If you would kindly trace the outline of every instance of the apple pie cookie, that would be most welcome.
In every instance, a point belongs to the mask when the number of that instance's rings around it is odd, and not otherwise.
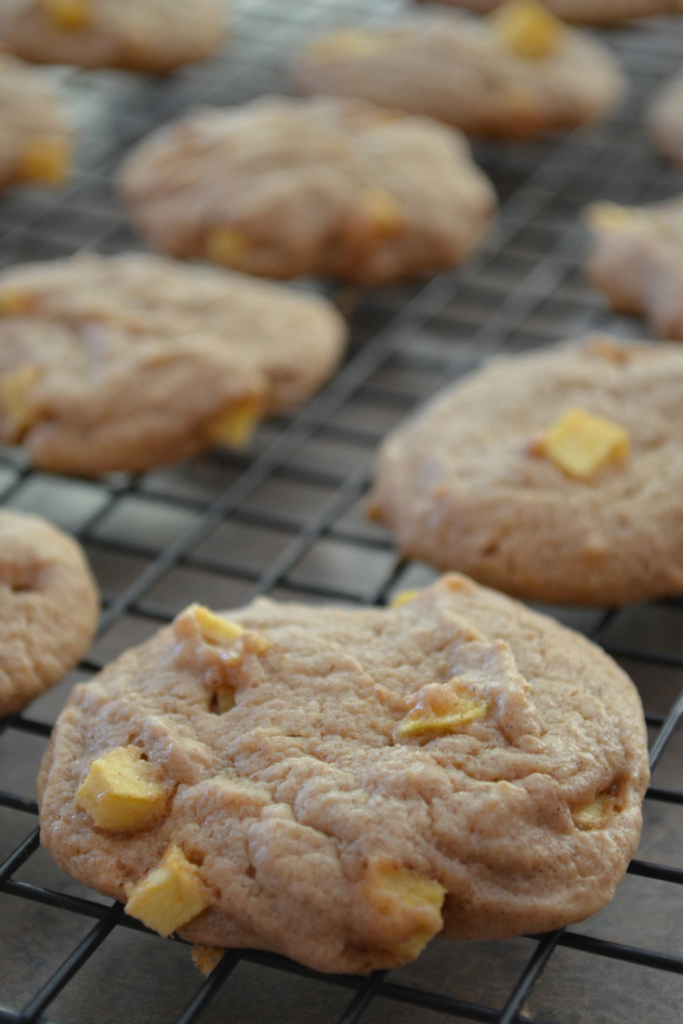
[[[88,255],[15,267],[0,273],[0,441],[23,444],[36,467],[88,476],[115,470],[139,471],[187,457],[217,442],[240,447],[246,443],[260,416],[280,413],[303,402],[333,374],[343,354],[347,327],[331,303],[319,297],[209,266],[192,266],[150,254],[132,253],[110,257]]]
[[[43,77],[43,73],[6,54],[0,54],[0,188],[20,184],[60,185],[66,177],[70,167],[71,145],[71,133],[54,90]]]
[[[583,32],[569,28],[535,0],[511,0],[485,20],[456,13],[413,18],[387,27],[360,27],[340,30],[310,41],[296,57],[293,68],[295,81],[306,92],[358,97],[415,114],[428,115],[451,124],[468,133],[507,137],[535,137],[547,131],[572,129],[580,124],[599,120],[610,114],[623,96],[626,83],[615,57],[601,44]]]
[[[90,682],[76,687],[55,728],[39,779],[42,842],[63,869],[85,884],[125,903],[127,912],[164,936],[174,932],[204,946],[266,948],[320,970],[346,973],[393,967],[415,959],[433,935],[479,940],[546,931],[585,918],[609,901],[637,845],[648,770],[645,728],[638,693],[624,672],[593,643],[506,597],[452,574],[398,607],[353,610],[280,604],[263,598],[238,611],[217,614],[193,604],[147,643],[125,654]]]
[[[426,118],[404,117],[359,101],[330,98],[297,99],[266,97],[239,107],[200,110],[156,132],[137,147],[125,162],[120,179],[121,194],[139,231],[156,248],[178,257],[206,258],[248,273],[283,278],[309,274],[322,274],[361,284],[375,284],[432,272],[460,263],[474,250],[491,224],[496,202],[492,185],[472,161],[467,141],[457,132]]]
[[[602,291],[616,312],[648,317],[659,336],[674,339],[683,339],[683,196],[672,200],[644,207],[628,207],[610,203],[597,203],[587,209],[586,218],[593,234],[594,245],[587,262],[588,275],[594,285]]]
[[[221,46],[225,33],[225,6],[222,0],[131,0],[4,0],[0,5],[0,45],[26,60],[38,63],[73,64],[88,68],[115,67],[162,74],[186,63],[206,59]]]
[[[80,546],[70,537],[40,517],[2,508],[0,516],[0,716],[15,713],[62,678],[85,654],[93,637],[99,614],[99,601],[96,586]]]
[[[426,560],[441,569],[458,569],[485,583],[526,599],[570,604],[619,605],[683,591],[683,349],[663,343],[624,344],[605,336],[595,336],[571,345],[498,358],[441,393],[428,407],[388,436],[380,451],[370,513],[390,526],[403,555]]]

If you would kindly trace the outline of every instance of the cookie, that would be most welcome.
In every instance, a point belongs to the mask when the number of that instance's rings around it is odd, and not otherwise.
[[[613,54],[589,36],[568,28],[539,4],[525,1],[510,4],[483,21],[458,14],[417,18],[386,28],[361,27],[334,32],[311,42],[298,54],[294,64],[294,79],[305,92],[359,97],[416,114],[424,114],[446,121],[468,133],[507,137],[533,137],[550,130],[565,130],[606,117],[625,93],[625,81]]]
[[[655,145],[665,154],[678,162],[683,164],[683,73],[668,82],[656,97],[649,110],[647,120],[650,134]]]
[[[259,416],[282,412],[304,401],[332,374],[342,355],[346,334],[345,322],[327,300],[212,267],[190,266],[154,255],[130,253],[112,257],[89,255],[15,267],[0,274],[0,439],[6,443],[23,443],[36,467],[88,476],[114,470],[138,471],[187,457],[215,443],[246,444]]]
[[[637,845],[648,769],[645,729],[638,695],[629,679],[609,657],[584,638],[506,597],[452,574],[397,608],[353,610],[280,604],[264,599],[222,617],[192,605],[147,643],[125,654],[91,682],[76,687],[56,726],[40,775],[41,840],[61,867],[80,881],[126,904],[126,911],[165,936],[174,932],[203,945],[274,950],[322,971],[361,972],[400,965],[415,958],[434,934],[461,939],[501,938],[556,928],[588,916],[609,901]]]
[[[545,6],[560,18],[568,22],[585,23],[599,25],[608,25],[631,19],[671,13],[680,13],[681,9],[680,0],[599,0],[542,0]],[[487,14],[501,5],[501,0],[443,0],[456,6],[468,8],[482,14]]]
[[[587,263],[587,273],[593,284],[602,291],[617,312],[647,316],[658,334],[666,338],[683,339],[683,196],[673,200],[645,207],[625,207],[610,203],[595,204],[588,208],[586,216],[594,237],[594,244]]]
[[[607,337],[595,336],[577,344],[496,359],[440,394],[426,409],[390,434],[381,448],[369,512],[389,526],[403,555],[465,572],[481,582],[526,599],[570,604],[619,605],[683,591],[683,350],[663,343],[623,345]]]
[[[468,144],[460,134],[425,118],[405,118],[361,102],[331,98],[297,99],[266,97],[236,108],[200,110],[160,130],[142,143],[125,162],[120,179],[121,193],[138,228],[151,245],[175,256],[207,258],[249,273],[284,278],[307,274],[323,274],[361,284],[375,284],[435,271],[461,262],[474,249],[489,226],[496,205],[492,185],[471,160]]]
[[[15,713],[62,678],[85,654],[94,635],[99,611],[97,589],[82,551],[75,540],[37,516],[0,508],[0,716]]]
[[[162,74],[186,63],[208,58],[221,46],[225,33],[225,9],[218,0],[117,0],[4,0],[0,6],[0,42],[4,48],[27,60],[38,63],[73,64],[88,68],[115,67]]]
[[[31,183],[55,186],[61,184],[70,169],[71,135],[60,105],[54,94],[54,90],[36,69],[30,68],[21,61],[6,54],[0,54],[0,188],[23,183]]]

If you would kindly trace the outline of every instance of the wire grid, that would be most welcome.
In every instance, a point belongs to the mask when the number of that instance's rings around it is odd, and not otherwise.
[[[273,954],[229,950],[207,981],[178,967],[185,944],[153,937],[115,905],[63,877],[40,851],[32,779],[56,716],[74,680],[87,678],[123,649],[151,634],[191,600],[228,608],[264,593],[289,599],[383,604],[397,588],[428,582],[436,574],[424,565],[399,561],[386,531],[363,520],[362,505],[371,477],[373,452],[382,435],[445,382],[467,371],[492,352],[524,350],[598,326],[638,335],[643,325],[613,317],[582,280],[578,267],[585,242],[576,216],[585,203],[599,197],[623,202],[656,200],[681,190],[681,175],[655,156],[643,139],[641,111],[663,78],[676,70],[683,43],[681,24],[664,20],[604,35],[630,68],[634,93],[618,119],[599,129],[539,144],[478,144],[475,155],[494,180],[503,202],[498,231],[482,255],[458,274],[441,274],[426,284],[374,290],[339,289],[331,294],[351,319],[352,345],[348,362],[327,389],[299,414],[263,426],[248,454],[218,453],[135,479],[119,473],[100,481],[81,481],[32,471],[19,452],[5,449],[0,459],[0,502],[43,514],[71,531],[86,547],[105,595],[98,641],[77,672],[21,715],[0,723],[0,950],[2,1022],[189,1022],[219,1020],[424,1023],[454,1018],[508,1024],[518,1019],[540,1022],[678,1020],[683,954],[670,921],[683,877],[680,811],[683,792],[676,784],[682,761],[676,733],[683,710],[683,606],[672,600],[620,611],[550,609],[553,614],[596,639],[633,674],[642,693],[652,734],[651,766],[663,762],[648,793],[643,844],[656,860],[634,859],[629,869],[629,893],[611,921],[608,910],[580,927],[511,943],[433,943],[414,966],[367,977],[323,976]],[[110,177],[124,149],[161,122],[197,102],[230,103],[284,87],[283,54],[300,36],[315,28],[357,20],[367,13],[349,2],[306,0],[284,11],[276,0],[246,3],[237,37],[223,58],[163,80],[118,73],[58,72],[86,129],[75,183],[57,197],[25,188],[0,201],[0,263],[64,255],[89,246],[108,253],[139,245],[114,201]],[[137,976],[168,962],[181,981],[165,979],[171,996],[148,994],[143,1008],[126,997]],[[145,955],[121,978],[108,948],[135,935],[145,937]],[[98,1001],[97,985],[84,979],[98,955],[104,958],[106,997]],[[377,1],[372,18],[384,19],[401,10],[401,0]],[[616,961],[635,967],[610,979],[608,965]],[[581,967],[561,957],[566,950],[581,955]],[[264,992],[275,993],[264,1009]]]

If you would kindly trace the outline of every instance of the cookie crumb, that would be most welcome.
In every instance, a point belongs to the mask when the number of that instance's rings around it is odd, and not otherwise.
[[[217,966],[225,954],[226,950],[219,947],[206,946],[197,944],[192,947],[191,952],[192,959],[196,966],[206,978],[209,976]]]

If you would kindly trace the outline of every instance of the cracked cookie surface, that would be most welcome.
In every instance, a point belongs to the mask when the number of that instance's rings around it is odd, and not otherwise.
[[[72,538],[39,517],[0,508],[0,715],[13,714],[61,679],[84,655],[93,637],[99,613],[97,589],[82,550]]]
[[[637,692],[624,672],[591,642],[502,595],[451,574],[397,608],[352,610],[280,604],[264,599],[219,616],[192,605],[147,643],[124,654],[91,682],[76,687],[56,727],[39,779],[42,842],[63,868],[82,882],[127,903],[128,911],[164,935],[176,928],[184,938],[209,946],[243,946],[277,951],[319,970],[356,973],[412,961],[433,935],[478,939],[549,930],[585,917],[609,901],[637,844],[648,772],[644,722]],[[116,810],[131,794],[157,814],[141,830],[136,809],[128,834],[96,825],[91,815],[91,796],[112,757],[143,768],[143,779],[116,793]]]
[[[7,443],[23,443],[35,465],[60,472],[93,475],[113,470],[139,471],[186,457],[221,441],[238,446],[246,441],[260,414],[274,415],[304,402],[331,376],[341,359],[347,334],[345,323],[332,304],[321,298],[209,266],[191,266],[150,254],[132,253],[111,257],[89,255],[15,267],[0,273],[0,438]]]
[[[683,590],[683,417],[679,398],[683,381],[683,350],[668,344],[623,344],[604,335],[576,344],[495,359],[437,396],[423,411],[390,434],[380,450],[370,512],[390,527],[404,556],[424,559],[442,569],[458,569],[485,583],[526,599],[574,604],[621,605]]]
[[[254,274],[283,278],[318,273],[360,284],[375,284],[428,273],[460,263],[475,249],[490,226],[496,204],[493,187],[471,159],[468,143],[460,133],[426,118],[405,117],[359,101],[331,98],[296,99],[265,97],[239,107],[200,110],[152,134],[129,155],[120,175],[120,190],[138,229],[155,248],[179,257],[202,257]]]
[[[0,7],[0,43],[8,50],[27,60],[38,63],[73,64],[88,68],[117,67],[162,74],[188,62],[206,59],[220,47],[225,34],[225,6],[217,0],[115,0],[4,0]]]

